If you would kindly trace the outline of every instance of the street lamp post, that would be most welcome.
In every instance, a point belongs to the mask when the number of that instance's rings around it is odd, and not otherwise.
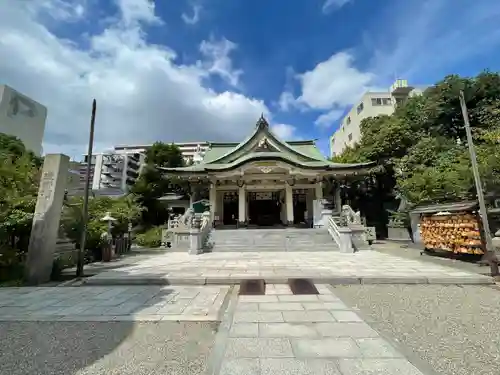
[[[87,163],[85,183],[84,190],[84,200],[82,210],[82,229],[80,245],[77,256],[77,264],[76,277],[83,277],[84,257],[87,227],[88,215],[89,188],[90,186],[90,176],[92,157],[94,134],[94,129],[96,109],[96,101],[94,98],[92,105],[92,109],[90,127],[89,140],[87,158]]]
[[[486,249],[485,260],[489,262],[492,276],[496,276],[499,274],[498,259],[496,255],[492,240],[484,197],[482,185],[478,168],[477,159],[470,126],[468,114],[463,91],[461,89],[459,96],[462,113],[464,120],[468,146],[476,188],[479,207],[486,244]]]

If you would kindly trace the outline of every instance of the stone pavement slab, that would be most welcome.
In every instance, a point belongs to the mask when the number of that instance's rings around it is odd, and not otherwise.
[[[490,284],[495,281],[490,277],[418,260],[398,257],[374,251],[365,251],[349,254],[334,252],[281,252],[216,252],[197,255],[190,255],[186,253],[166,253],[143,260],[136,264],[101,273],[85,280],[86,284],[103,285],[149,284],[167,285],[208,285],[239,284],[242,280],[255,279],[263,279],[269,284],[285,284],[289,278],[308,278],[319,284]],[[270,295],[283,295],[279,285],[270,290]]]
[[[284,286],[270,286],[265,289],[272,293],[264,296],[239,296],[232,313],[228,313],[222,324],[228,323],[229,331],[226,339],[220,345],[222,354],[218,364],[214,365],[216,375],[262,375],[266,374],[323,375],[424,375],[421,371],[411,363],[395,348],[359,317],[354,310],[348,307],[325,285],[317,285],[320,295],[293,295]],[[277,294],[275,290],[281,290],[283,295]]]
[[[0,321],[177,321],[219,321],[219,313],[229,288],[228,286],[173,287],[161,286],[130,286],[126,287],[114,286],[94,286],[90,287],[3,288],[0,289]]]

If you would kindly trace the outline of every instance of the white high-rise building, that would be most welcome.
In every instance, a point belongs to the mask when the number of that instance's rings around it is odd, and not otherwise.
[[[173,142],[180,150],[183,156],[186,163],[189,164],[193,162],[195,158],[199,155],[204,156],[205,152],[210,147],[208,142]],[[116,152],[133,152],[144,153],[152,145],[121,145],[113,147]]]
[[[90,175],[91,181],[91,188],[94,192],[104,194],[119,194],[127,192],[135,183],[145,162],[145,152],[152,145],[123,145],[119,146],[115,146],[114,149],[103,153],[92,154]],[[187,143],[173,143],[180,148],[186,164],[195,162],[203,156],[208,147],[208,142],[191,142]],[[80,173],[80,182],[78,186],[71,189],[72,194],[78,194],[83,191],[86,177],[87,157],[88,156],[84,155],[84,162],[80,163],[78,169]]]
[[[348,113],[342,120],[339,128],[330,138],[330,152],[332,157],[341,154],[346,147],[352,147],[361,140],[361,130],[360,126],[363,119],[383,115],[391,115],[399,105],[403,104],[409,97],[422,94],[425,89],[409,86],[407,80],[398,79],[386,92],[366,92],[362,97],[359,102],[354,105]]]
[[[46,107],[6,85],[0,85],[0,132],[17,137],[23,142],[26,148],[39,156],[42,154],[42,143],[44,134],[47,115],[47,111]]]
[[[99,153],[92,155],[90,176],[91,180],[91,188],[93,191],[126,192],[134,185],[140,173],[145,158],[144,154],[138,153],[115,152],[114,150],[109,152]],[[83,163],[81,163],[79,168],[80,174],[80,185],[82,189],[85,183],[87,163],[88,158],[85,154]]]

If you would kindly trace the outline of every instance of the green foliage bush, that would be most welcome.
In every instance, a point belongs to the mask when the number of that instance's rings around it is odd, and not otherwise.
[[[474,77],[463,77],[451,75],[425,90],[423,94],[409,98],[404,105],[399,106],[391,117],[386,115],[363,119],[361,123],[361,138],[360,143],[346,149],[343,154],[335,157],[334,161],[347,163],[373,161],[378,162],[386,167],[386,172],[395,180],[391,189],[394,193],[412,204],[435,203],[468,199],[475,199],[476,195],[462,114],[459,99],[459,92],[463,89],[468,111],[484,190],[493,195],[500,195],[500,73],[484,72]]]
[[[85,248],[92,251],[100,248],[103,243],[102,234],[107,232],[108,228],[108,223],[101,220],[108,212],[116,220],[113,224],[112,234],[115,235],[126,233],[128,228],[129,223],[136,224],[141,215],[142,209],[133,196],[130,195],[118,198],[104,197],[93,197],[89,198],[88,213],[87,232]],[[81,239],[81,235],[83,227],[82,217],[83,197],[74,197],[67,200],[62,216],[61,223],[63,229],[67,237],[79,247]]]
[[[162,228],[160,227],[153,227],[145,232],[137,235],[135,238],[135,243],[139,246],[149,248],[156,248],[161,246],[161,242]]]

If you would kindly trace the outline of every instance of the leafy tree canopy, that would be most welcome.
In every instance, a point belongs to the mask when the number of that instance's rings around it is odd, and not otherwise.
[[[413,203],[452,201],[474,197],[475,188],[471,170],[463,118],[458,93],[463,90],[467,105],[481,173],[485,190],[489,192],[499,191],[500,173],[500,74],[486,71],[473,78],[451,75],[429,88],[421,95],[411,97],[390,116],[379,116],[363,120],[361,124],[362,137],[360,143],[344,151],[342,155],[335,157],[334,161],[349,162],[379,161],[394,167],[396,182],[395,188],[404,197]]]
[[[40,167],[42,164],[42,159],[34,155],[34,153],[26,149],[24,143],[18,138],[14,136],[5,134],[6,133],[0,133],[0,159],[4,161],[4,158],[11,158],[9,159],[24,157],[22,156],[27,156],[29,161],[33,163],[35,166]]]
[[[155,142],[146,152],[146,164],[131,191],[137,198],[138,201],[144,208],[142,215],[145,226],[162,225],[168,220],[168,213],[166,205],[157,199],[169,193],[174,193],[182,195],[186,193],[186,184],[177,179],[165,177],[157,167],[168,167],[172,168],[184,166],[184,161],[181,150],[175,144],[167,144],[160,142]]]

